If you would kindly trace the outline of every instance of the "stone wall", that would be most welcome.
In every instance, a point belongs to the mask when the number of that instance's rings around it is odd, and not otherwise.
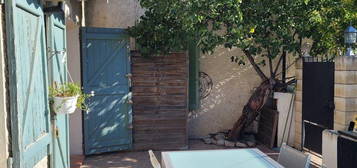
[[[302,126],[302,89],[303,71],[303,63],[301,59],[298,59],[295,65],[296,70],[295,71],[297,82],[295,100],[295,138],[294,145],[297,149],[301,149],[301,144]]]
[[[354,116],[357,115],[357,57],[338,57],[335,61],[335,95],[334,102],[335,100],[334,125],[334,130],[346,130],[348,127],[350,121],[352,121]]]

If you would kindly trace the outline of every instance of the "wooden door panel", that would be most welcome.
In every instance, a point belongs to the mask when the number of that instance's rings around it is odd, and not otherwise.
[[[129,82],[126,76],[130,71],[129,57],[129,53],[128,49],[129,41],[125,32],[123,29],[89,28],[83,28],[81,33],[82,37],[82,68],[83,87],[86,94],[95,94],[87,102],[89,109],[84,115],[84,135],[85,155],[129,149],[132,143],[131,122],[131,106],[127,103],[131,98],[131,94],[129,91]]]
[[[49,154],[50,134],[50,119],[48,97],[47,72],[46,47],[44,17],[42,7],[38,0],[7,0],[5,4],[6,6],[7,19],[6,19],[9,62],[9,68],[10,72],[9,76],[10,92],[11,109],[12,147],[14,159],[13,167],[32,167]]]

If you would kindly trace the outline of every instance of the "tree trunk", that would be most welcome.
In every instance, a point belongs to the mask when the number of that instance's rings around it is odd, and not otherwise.
[[[237,141],[243,133],[244,129],[248,127],[256,118],[260,113],[260,111],[264,105],[269,95],[269,94],[272,90],[272,83],[274,83],[270,80],[266,80],[256,89],[250,98],[247,104],[244,106],[242,115],[240,117],[236,122],[230,132],[228,136],[228,139],[232,141]]]

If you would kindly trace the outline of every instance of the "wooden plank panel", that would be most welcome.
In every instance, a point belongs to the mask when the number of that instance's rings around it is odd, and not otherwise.
[[[269,108],[264,107],[261,112],[257,137],[258,141],[259,141],[263,144],[271,148],[273,148],[275,140],[277,128],[279,112],[275,110],[267,109]]]
[[[134,149],[138,150],[155,149],[180,149],[188,146],[187,133],[188,96],[188,59],[186,53],[174,53],[164,56],[157,56],[149,58],[142,57],[135,52],[132,55],[132,71],[133,115],[133,125]]]

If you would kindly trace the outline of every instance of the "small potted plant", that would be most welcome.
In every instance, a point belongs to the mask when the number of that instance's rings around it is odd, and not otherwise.
[[[59,85],[55,84],[51,87],[50,88],[50,96],[52,99],[52,107],[53,111],[57,114],[71,114],[75,112],[76,107],[83,110],[86,110],[85,99],[89,97],[88,96],[82,92],[81,88],[78,84],[74,83],[67,83]]]

